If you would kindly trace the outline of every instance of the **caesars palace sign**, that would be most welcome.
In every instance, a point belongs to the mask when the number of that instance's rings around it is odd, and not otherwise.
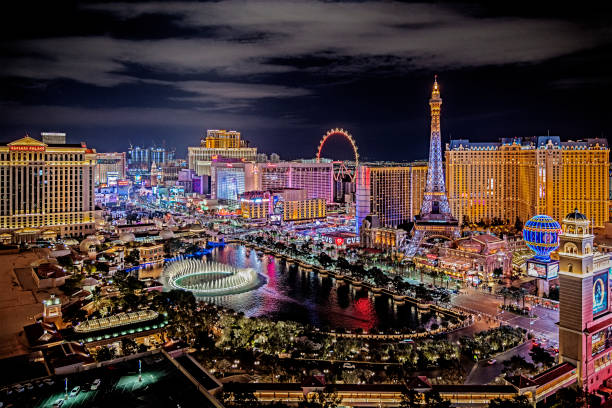
[[[39,152],[41,151],[45,151],[46,147],[45,146],[35,145],[11,145],[13,146],[9,146],[9,150],[12,151],[35,151]]]

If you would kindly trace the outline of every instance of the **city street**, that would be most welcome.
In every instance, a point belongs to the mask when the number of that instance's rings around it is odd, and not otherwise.
[[[502,305],[504,301],[502,297],[471,289],[463,289],[461,294],[452,297],[451,303],[456,306],[462,307],[471,311],[480,313],[485,317],[495,317],[501,320],[505,324],[523,328],[533,333],[535,337],[542,337],[549,342],[544,346],[558,345],[558,329],[556,325],[559,319],[559,315],[558,311],[550,310],[537,306],[533,306],[532,310],[536,318],[531,318],[517,315],[507,311],[503,311],[499,309],[499,305]],[[512,302],[508,298],[507,303]]]
[[[513,349],[507,351],[495,357],[496,362],[493,364],[489,364],[487,360],[481,361],[475,366],[465,380],[465,384],[488,384],[501,374],[504,367],[503,362],[510,359],[513,355],[519,355],[529,362],[531,362],[531,358],[528,352],[531,350],[532,346],[531,342],[527,342]]]

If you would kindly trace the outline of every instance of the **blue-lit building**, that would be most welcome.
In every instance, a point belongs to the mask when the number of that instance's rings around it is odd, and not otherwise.
[[[220,203],[238,207],[240,195],[248,191],[256,190],[256,164],[247,162],[237,161],[234,162],[213,162],[211,165],[211,198],[219,200]]]
[[[157,147],[153,146],[149,147],[131,146],[128,150],[128,167],[132,168],[149,169],[154,161],[158,165],[174,160],[175,155],[175,151],[164,147]]]

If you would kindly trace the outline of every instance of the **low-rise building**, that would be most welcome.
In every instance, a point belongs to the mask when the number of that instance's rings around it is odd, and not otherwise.
[[[164,248],[163,244],[158,244],[151,243],[138,247],[138,249],[140,256],[139,261],[141,265],[154,266],[162,266],[164,262]]]
[[[362,223],[362,227],[359,232],[360,236],[361,245],[366,248],[386,250],[397,250],[400,244],[405,238],[407,234],[405,230],[394,228],[387,228],[383,227],[375,228],[364,228]]]
[[[266,220],[271,217],[273,221],[275,217],[280,221],[285,203],[289,202],[306,200],[306,190],[302,189],[283,188],[273,189],[263,191],[249,191],[244,193],[240,196],[241,212],[243,218],[257,220]]]
[[[285,201],[283,209],[283,222],[309,222],[315,220],[326,219],[326,200],[322,198],[317,198],[315,199],[311,199],[295,201]]]
[[[67,274],[62,268],[54,264],[48,263],[44,263],[36,267],[31,269],[32,273],[33,280],[37,288],[43,288],[58,287],[64,285]]]
[[[490,281],[493,279],[494,271],[498,268],[504,276],[511,273],[512,263],[512,253],[509,251],[507,241],[493,235],[487,234],[483,234],[457,239],[449,247],[444,246],[439,248],[438,267],[450,274],[468,281],[471,275],[474,282]]]

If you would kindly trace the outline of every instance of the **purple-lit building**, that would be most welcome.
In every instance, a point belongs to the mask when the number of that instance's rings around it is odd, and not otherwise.
[[[208,194],[208,176],[198,176],[194,170],[190,169],[182,169],[178,175],[177,185],[183,186],[185,193]]]

